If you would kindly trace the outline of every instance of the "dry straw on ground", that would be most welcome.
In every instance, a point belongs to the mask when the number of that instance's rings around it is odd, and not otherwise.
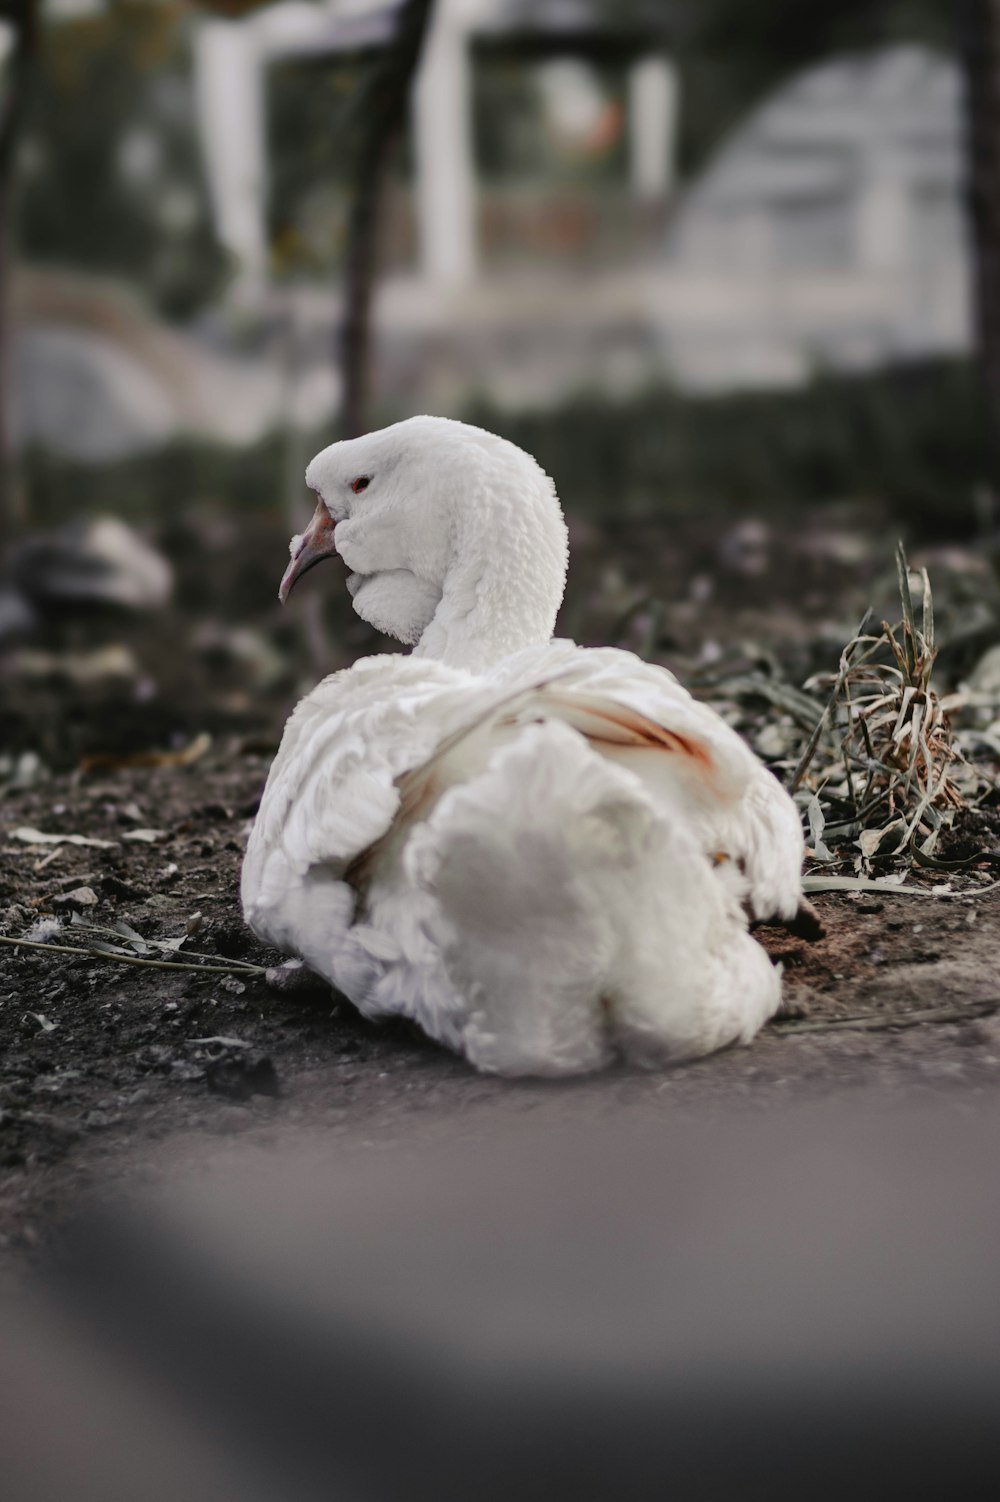
[[[901,543],[896,558],[903,618],[894,625],[884,620],[877,634],[868,630],[869,615],[845,648],[827,705],[792,777],[793,792],[802,785],[810,768],[821,819],[812,800],[807,805],[816,854],[829,856],[824,837],[855,834],[862,858],[910,853],[930,858],[941,829],[964,803],[961,770],[964,764],[945,705],[931,683],[936,654],[932,592],[926,569],[920,571],[921,618],[918,626],[913,603],[908,562]],[[831,823],[822,802],[836,809],[848,807],[850,816]],[[825,757],[819,753],[826,732]]]

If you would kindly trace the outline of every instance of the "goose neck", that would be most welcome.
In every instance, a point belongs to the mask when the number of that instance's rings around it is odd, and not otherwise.
[[[565,584],[566,558],[565,526],[557,503],[539,509],[537,513],[504,506],[496,496],[487,496],[465,516],[454,537],[451,562],[445,576],[440,603],[413,654],[432,657],[452,666],[478,672],[513,652],[550,641]]]

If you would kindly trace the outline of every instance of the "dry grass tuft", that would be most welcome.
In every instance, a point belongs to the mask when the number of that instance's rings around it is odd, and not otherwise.
[[[826,764],[812,780],[816,788],[807,808],[815,847],[821,858],[830,858],[823,843],[823,834],[855,835],[863,858],[899,854],[909,850],[929,858],[940,829],[950,813],[965,805],[955,774],[962,761],[945,708],[931,683],[936,654],[932,592],[926,569],[920,571],[921,621],[916,622],[906,554],[900,543],[896,557],[903,618],[893,626],[884,620],[877,635],[869,630],[870,612],[843,651],[827,704],[792,777],[792,791],[803,785],[826,730]],[[826,808],[833,792],[849,817],[829,825],[816,795],[826,792]],[[829,676],[812,680],[807,688],[829,684]]]

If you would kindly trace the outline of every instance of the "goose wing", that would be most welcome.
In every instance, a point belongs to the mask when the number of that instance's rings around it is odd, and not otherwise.
[[[488,766],[498,749],[531,723],[558,720],[570,726],[604,756],[637,775],[664,814],[693,828],[703,850],[715,860],[732,859],[746,875],[748,901],[755,916],[793,919],[800,906],[803,841],[797,812],[787,795],[736,733],[713,711],[695,701],[669,674],[623,652],[568,650],[557,644],[544,652],[520,654],[493,677],[493,698],[486,692],[464,700],[465,716],[424,760],[399,773],[394,781],[398,800],[393,815],[377,839],[361,849],[345,869],[345,878],[362,894],[378,870],[398,857],[414,824],[425,819],[450,787],[469,782]]]
[[[748,881],[748,899],[754,918],[793,920],[802,902],[801,877],[804,843],[799,815],[791,798],[745,742],[713,709],[695,700],[666,669],[645,662],[628,652],[610,648],[582,649],[569,642],[556,642],[542,653],[524,653],[509,661],[508,673],[536,673],[544,661],[555,694],[583,699],[614,733],[638,738],[635,745],[599,747],[637,773],[661,805],[691,820],[706,853],[726,855],[740,864]],[[649,724],[667,735],[657,754],[657,739]],[[622,726],[623,717],[629,717],[629,731]]]

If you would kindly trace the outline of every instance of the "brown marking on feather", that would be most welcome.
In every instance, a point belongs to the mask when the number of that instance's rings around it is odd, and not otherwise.
[[[427,816],[443,790],[439,785],[432,766],[426,765],[402,774],[395,781],[400,794],[400,802],[390,826],[382,836],[360,852],[345,869],[343,880],[362,895],[371,882],[377,862],[391,841],[405,824],[418,822]]]
[[[577,727],[586,738],[593,741],[660,749],[683,755],[695,762],[704,774],[711,775],[715,774],[715,765],[708,748],[699,740],[668,729],[638,712],[612,701],[596,704],[588,699],[555,690],[548,695],[555,705],[563,704],[569,709],[604,722],[611,732],[605,734]]]
[[[360,898],[363,895],[370,883],[375,862],[383,841],[379,840],[362,850],[347,867],[343,874],[343,881],[353,888]]]
[[[516,709],[495,719],[497,729],[544,722],[546,706],[554,718],[562,719],[591,743],[664,751],[687,758],[707,780],[714,781],[716,770],[711,753],[701,740],[672,731],[641,713],[608,698],[592,699],[543,684],[511,695],[444,740],[425,764],[400,775],[396,780],[401,802],[386,833],[358,854],[346,869],[343,878],[363,897],[374,874],[376,863],[403,826],[425,820],[444,789],[435,771],[445,756],[507,704],[518,703],[531,711],[530,718],[522,718]]]
[[[400,793],[400,803],[393,824],[418,821],[426,816],[443,790],[433,768],[425,766],[403,774],[395,781]]]

